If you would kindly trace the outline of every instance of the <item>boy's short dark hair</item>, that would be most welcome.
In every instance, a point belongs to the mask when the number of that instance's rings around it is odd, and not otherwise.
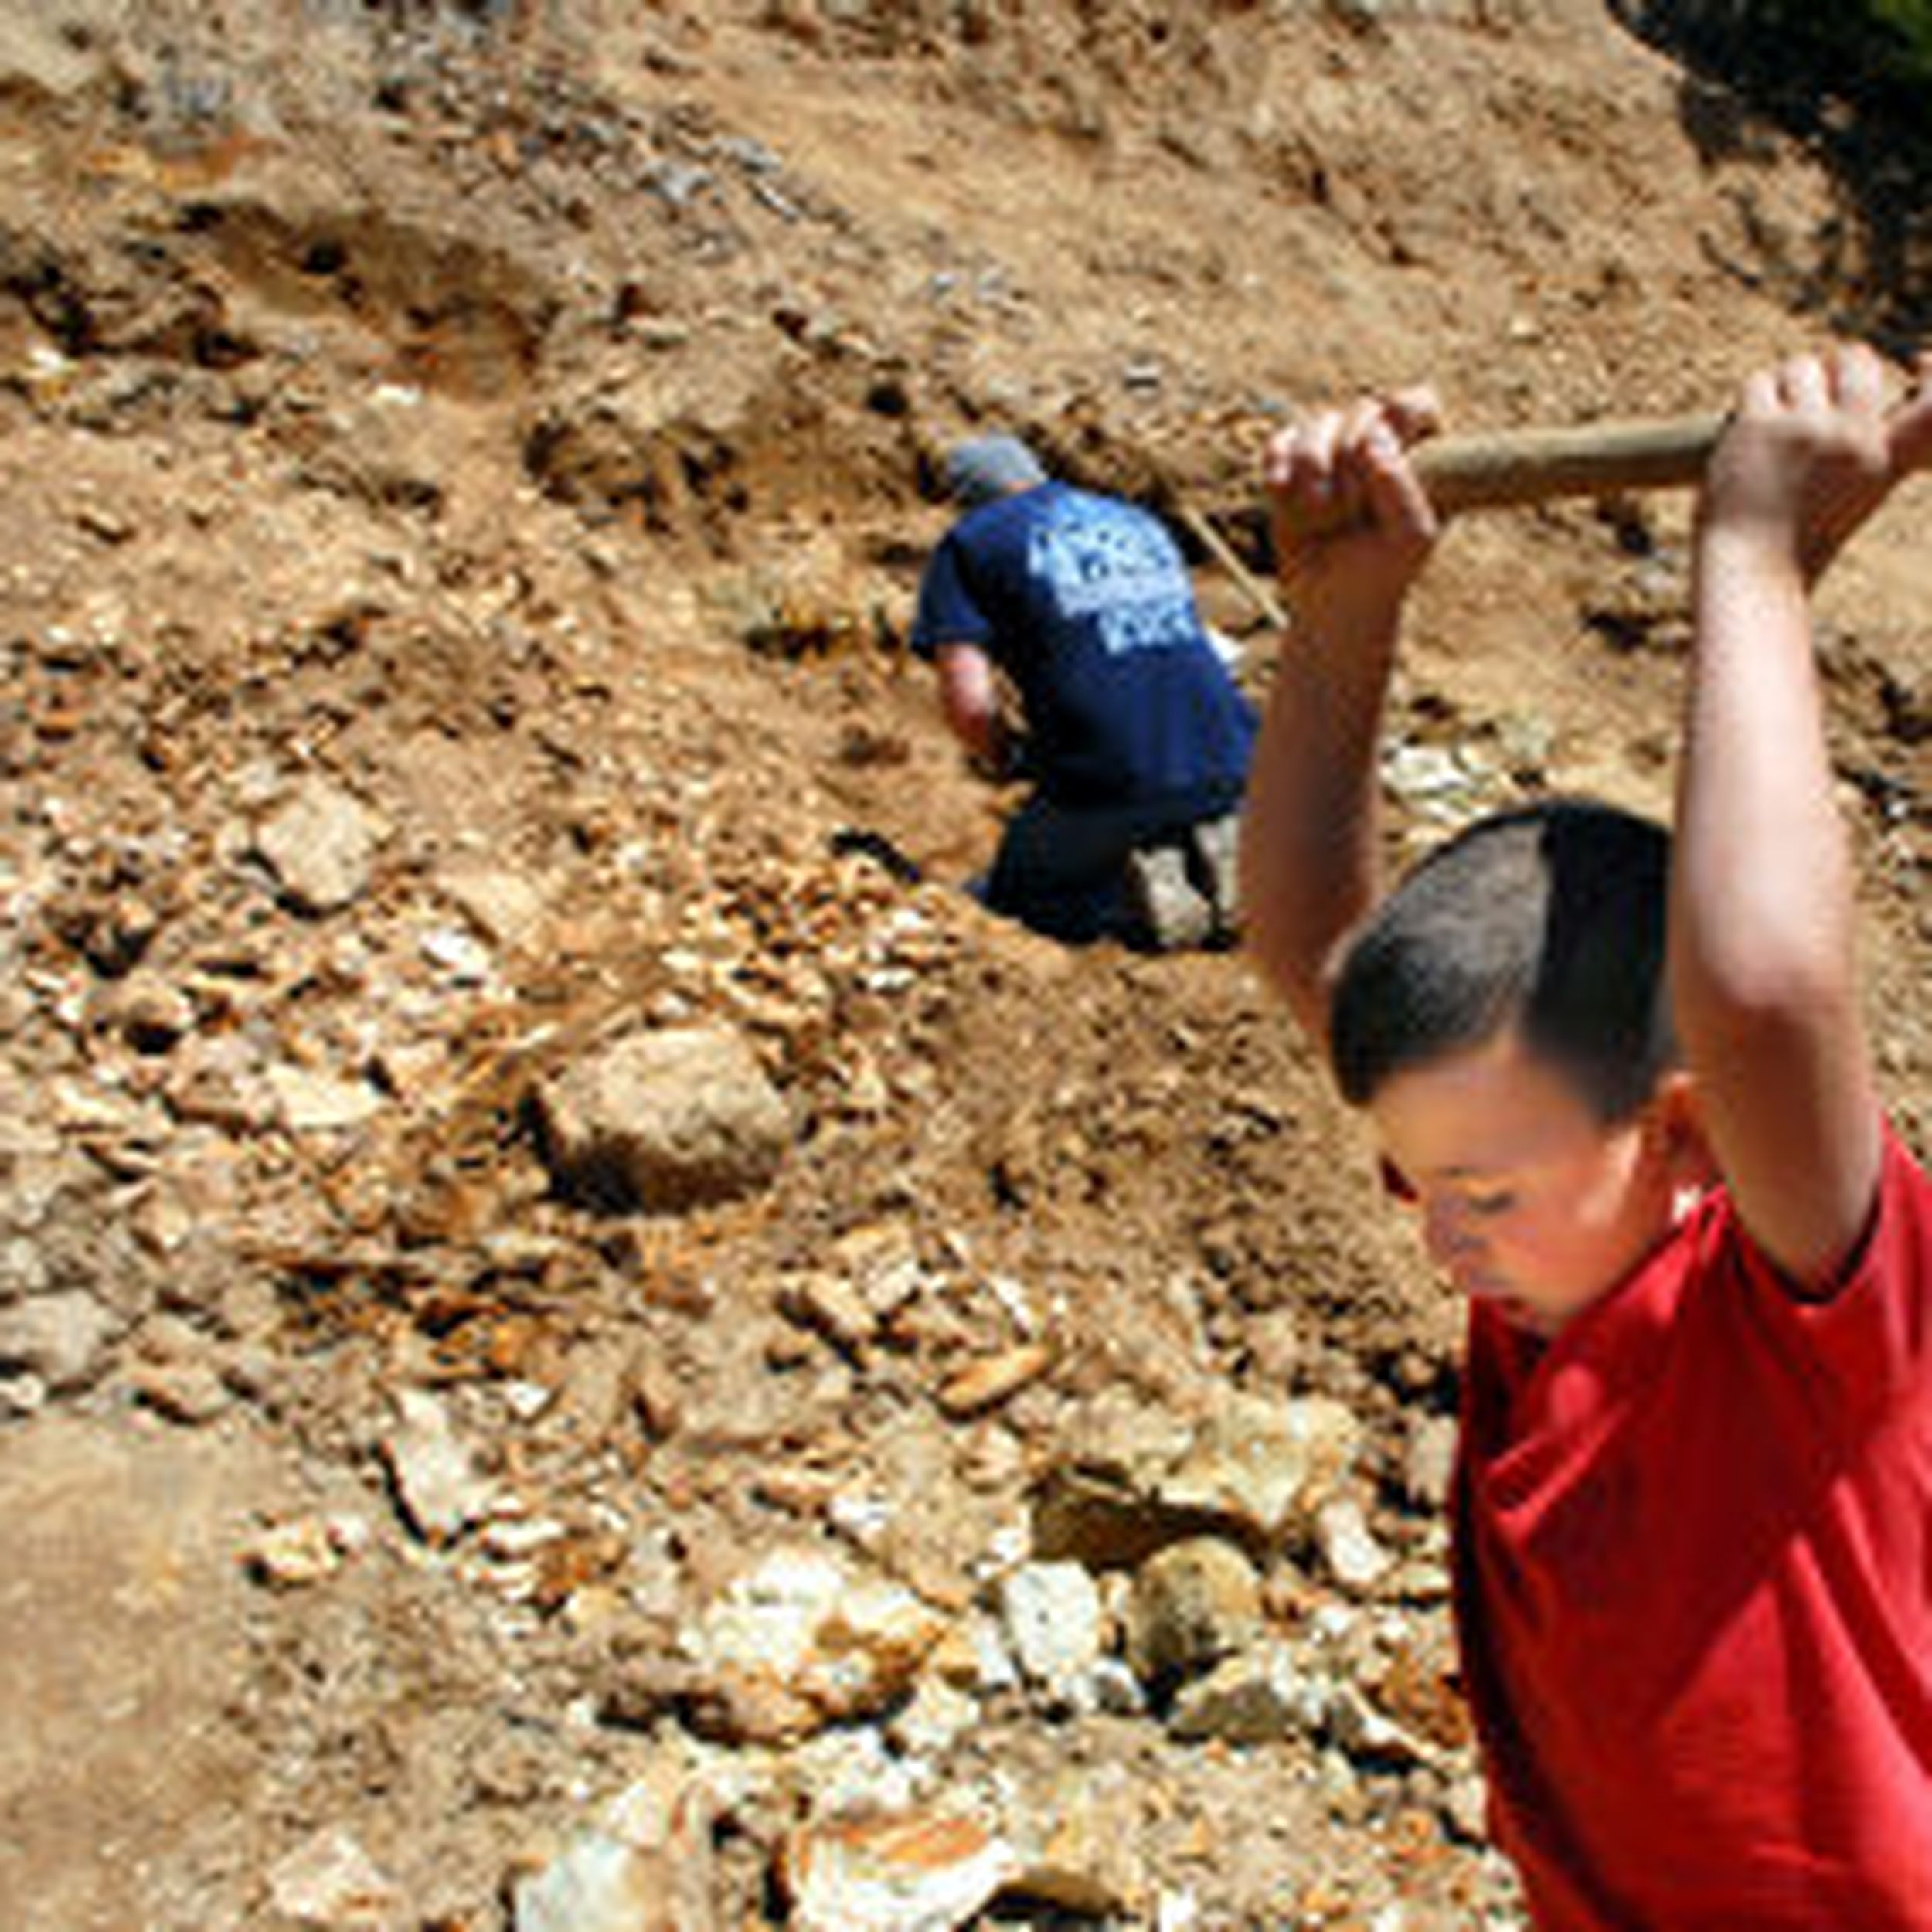
[[[1491,815],[1467,828],[1424,859],[1382,903],[1349,944],[1330,1012],[1330,1054],[1340,1091],[1352,1104],[1363,1105],[1396,1073],[1489,1041],[1513,1026],[1529,1050],[1562,1070],[1600,1121],[1610,1124],[1638,1111],[1676,1058],[1665,964],[1670,835],[1655,822],[1593,801],[1553,798]]]

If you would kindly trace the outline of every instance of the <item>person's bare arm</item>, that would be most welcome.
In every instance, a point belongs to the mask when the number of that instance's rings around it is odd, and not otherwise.
[[[949,642],[938,646],[934,654],[942,711],[949,727],[972,758],[988,770],[999,768],[1007,737],[996,675],[991,658],[977,645]]]
[[[1420,392],[1306,418],[1272,439],[1264,463],[1277,566],[1291,615],[1251,767],[1240,844],[1244,933],[1248,949],[1312,1039],[1325,1045],[1331,978],[1342,939],[1372,904],[1377,886],[1378,745],[1404,597],[1432,548],[1438,525],[1405,457],[1404,445],[1434,427],[1434,399]],[[1335,535],[1309,537],[1307,526],[1340,518]]]
[[[1694,647],[1673,869],[1670,965],[1675,1012],[1689,1063],[1697,1078],[1709,1141],[1747,1227],[1800,1288],[1825,1288],[1862,1232],[1874,1198],[1879,1155],[1879,1117],[1855,973],[1853,889],[1848,838],[1837,808],[1813,655],[1809,591],[1818,573],[1903,474],[1932,458],[1932,387],[1888,414],[1883,367],[1868,350],[1798,359],[1751,379],[1716,454],[1700,502],[1693,582]]]

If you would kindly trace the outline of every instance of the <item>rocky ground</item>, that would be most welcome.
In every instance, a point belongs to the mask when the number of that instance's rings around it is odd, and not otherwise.
[[[1870,209],[1824,159],[1586,1],[1168,5],[1154,0],[9,1],[0,8],[0,1916],[25,1932],[318,1927],[557,1932],[1031,1925],[1426,1928],[1513,1922],[1454,1686],[1441,1560],[1458,1316],[1377,1196],[1365,1144],[1237,957],[1069,954],[986,918],[962,893],[1009,802],[962,768],[903,642],[943,449],[967,427],[1018,427],[1070,473],[1159,508],[1197,549],[1202,599],[1265,690],[1270,637],[1195,521],[1262,568],[1252,473],[1266,425],[1312,397],[1427,376],[1471,425],[1719,407],[1746,369],[1827,331],[1912,315],[1913,263],[1862,247]],[[1387,779],[1405,850],[1481,805],[1556,786],[1667,807],[1685,585],[1681,500],[1474,519],[1452,535],[1421,601]],[[1932,1019],[1925,1009],[1932,577],[1908,495],[1845,563],[1825,611],[1835,750],[1866,880],[1872,1009],[1888,1100],[1910,1138],[1932,1147]]]

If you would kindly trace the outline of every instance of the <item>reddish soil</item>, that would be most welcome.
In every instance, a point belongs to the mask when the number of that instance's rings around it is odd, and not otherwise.
[[[74,1376],[20,1379],[0,1443],[11,1572],[0,1600],[0,1896],[23,1929],[277,1924],[268,1874],[323,1828],[349,1831],[400,1887],[397,1925],[495,1926],[507,1874],[546,1858],[635,1773],[638,1739],[591,1716],[610,1673],[774,1542],[834,1532],[760,1481],[795,1470],[904,1504],[880,1562],[950,1604],[1077,1403],[1110,1387],[1189,1416],[1240,1388],[1339,1396],[1370,1426],[1366,1477],[1386,1537],[1427,1546],[1399,1474],[1419,1422],[1453,1409],[1458,1313],[1377,1193],[1365,1141],[1240,957],[1066,952],[990,920],[961,894],[1010,802],[964,768],[904,641],[945,446],[973,426],[1015,427],[1074,478],[1210,517],[1259,570],[1255,458],[1267,424],[1311,400],[1426,378],[1472,427],[1719,408],[1746,371],[1863,311],[1844,191],[1815,158],[1587,4],[1090,5],[1072,0],[513,0],[497,7],[305,0],[69,0],[0,17],[0,606],[9,692],[0,719],[0,1314],[79,1291],[107,1318]],[[1543,788],[1587,789],[1667,811],[1680,679],[1686,503],[1664,498],[1470,519],[1450,535],[1420,600],[1397,706],[1403,743],[1459,751],[1472,778],[1447,802],[1399,788],[1392,835],[1413,850],[1454,813]],[[1318,1753],[1181,1750],[1146,1723],[1077,1736],[1013,1719],[976,1749],[1136,1767],[1151,1872],[1215,1926],[1480,1923],[1507,1888],[1425,1791],[1366,1773],[1325,1785]],[[1833,745],[1863,873],[1870,1006],[1887,1098],[1907,1136],[1930,1150],[1931,569],[1909,492],[1845,560],[1824,601]],[[634,1018],[728,1020],[753,1041],[798,1128],[778,1180],[751,1199],[684,1216],[600,1216],[556,1197],[525,1104],[546,1075]],[[511,1623],[474,1565],[420,1548],[396,1516],[379,1451],[403,1385],[439,1390],[566,1553]],[[326,775],[380,815],[387,833],[353,902],[318,918],[279,903],[250,848],[260,818],[300,776]],[[933,1284],[890,1350],[849,1361],[782,1318],[779,1285],[859,1239],[906,1243]],[[1012,1340],[1015,1284],[1055,1349],[1051,1372],[990,1418],[949,1419],[930,1397],[959,1363]],[[363,1525],[353,1554],[312,1587],[251,1584],[238,1557],[266,1523],[337,1512]],[[753,1812],[720,1841],[719,1926],[766,1923],[773,1820]],[[349,1080],[378,1102],[349,1125],[302,1131],[261,1097],[274,1068]],[[1264,692],[1272,639],[1206,555],[1200,591]],[[1440,1606],[1424,1611],[1414,1708],[1444,1695]],[[479,875],[498,896],[479,970],[458,947]]]

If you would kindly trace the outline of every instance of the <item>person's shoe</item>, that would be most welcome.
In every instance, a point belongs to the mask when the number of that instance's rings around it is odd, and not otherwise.
[[[1213,939],[1221,943],[1232,943],[1238,936],[1240,927],[1238,859],[1240,828],[1239,813],[1229,813],[1218,818],[1201,821],[1189,829],[1189,841],[1193,863],[1189,869],[1196,887],[1209,901]]]
[[[1126,875],[1132,904],[1152,946],[1163,952],[1205,945],[1216,929],[1215,908],[1190,878],[1189,854],[1178,843],[1136,849],[1126,861]]]

